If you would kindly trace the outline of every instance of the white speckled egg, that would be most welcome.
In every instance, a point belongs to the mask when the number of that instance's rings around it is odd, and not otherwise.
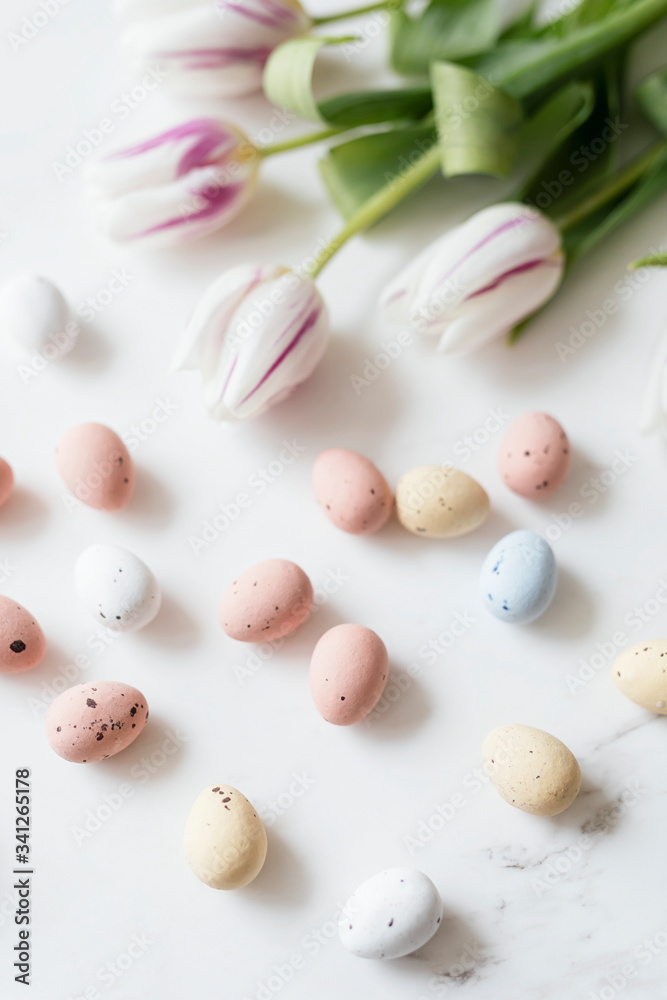
[[[397,867],[380,872],[361,884],[347,901],[339,919],[339,936],[344,947],[353,954],[363,958],[386,959],[396,958],[412,953],[423,945],[435,934],[442,917],[442,904],[438,891],[430,879],[420,871],[409,867]]]
[[[613,663],[613,677],[617,687],[626,697],[642,707],[660,715],[667,715],[667,639],[644,640],[622,653]]]
[[[31,272],[21,272],[6,281],[0,288],[0,344],[19,361],[29,362],[38,354],[48,361],[62,357],[69,352],[76,342],[79,329],[61,292],[51,281]]]
[[[482,748],[484,768],[496,790],[505,801],[524,812],[540,816],[553,816],[563,811],[574,801],[580,789],[581,775],[579,764],[567,746],[554,736],[537,728],[518,724],[499,726],[487,735]]]
[[[77,561],[75,569],[76,589],[83,603],[96,620],[112,630],[124,632],[133,632],[147,625],[158,613],[161,602],[161,589],[150,569],[134,554],[118,546],[106,544],[94,544],[83,551]]]
[[[250,801],[236,789],[223,783],[206,788],[198,797],[190,812],[185,829],[183,847],[186,860],[196,877],[212,888],[227,890],[241,888],[255,879],[263,866],[267,851],[267,836],[263,825]]]
[[[488,516],[490,507],[488,495],[478,482],[465,473],[450,466],[429,465],[412,468],[400,478],[396,488],[396,512],[399,521],[407,530],[422,537],[451,538],[466,534],[481,525]]]
[[[480,576],[480,595],[487,610],[497,618],[508,623],[524,624],[532,621],[541,615],[552,601],[557,586],[557,568],[553,553],[547,542],[535,533],[527,530],[517,530],[505,536],[491,549],[484,562]]]

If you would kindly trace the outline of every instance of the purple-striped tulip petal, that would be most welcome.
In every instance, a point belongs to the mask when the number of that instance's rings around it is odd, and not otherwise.
[[[548,301],[555,293],[562,279],[564,264],[560,233],[545,216],[523,204],[501,203],[480,211],[426,248],[384,291],[380,305],[389,322],[409,325],[424,335],[440,337],[439,349],[444,352],[465,353],[509,332]]]
[[[199,302],[174,359],[173,368],[201,371],[205,408],[218,420],[244,420],[258,415],[288,397],[296,387],[309,377],[323,356],[329,337],[329,325],[326,307],[313,281],[286,268],[274,266],[243,265],[224,273],[208,290]]]
[[[307,32],[313,24],[297,0],[198,0],[188,3],[183,0],[125,0],[120,5],[120,13],[134,20],[122,39],[128,52],[143,65],[158,63],[168,74],[170,83],[188,92],[225,97],[238,97],[261,90],[264,65],[273,49],[286,40]]]
[[[153,244],[168,245],[203,236],[222,227],[234,217],[247,202],[254,188],[259,164],[257,150],[242,132],[225,122],[209,118],[188,121],[139,143],[88,164],[86,168],[87,195],[98,225],[104,234],[117,241],[149,240]]]

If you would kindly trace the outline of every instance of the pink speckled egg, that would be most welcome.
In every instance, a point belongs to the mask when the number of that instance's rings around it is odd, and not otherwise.
[[[313,589],[309,579],[302,569],[293,563],[283,559],[271,559],[257,564],[244,572],[238,577],[224,595],[220,609],[220,622],[227,635],[240,641],[253,642],[271,640],[289,635],[305,621],[310,613],[313,601]]]
[[[370,629],[356,624],[342,624],[331,629],[322,636],[316,645],[312,655],[310,669],[310,684],[312,696],[318,710],[325,720],[336,725],[349,725],[360,721],[372,711],[384,691],[388,672],[388,655],[385,645],[378,635]]]
[[[545,413],[534,412],[523,415],[512,424],[506,433],[500,448],[498,464],[501,477],[509,488],[519,495],[531,499],[541,499],[555,493],[563,483],[569,470],[571,458],[569,441],[561,425],[552,417]]]
[[[63,692],[51,704],[46,715],[46,732],[48,741],[55,752],[66,760],[79,763],[99,761],[118,753],[131,744],[144,729],[149,714],[146,699],[140,691],[126,684],[112,681],[96,681],[77,685]]]
[[[57,463],[60,474],[67,487],[78,500],[96,509],[114,511],[123,507],[130,501],[134,487],[134,470],[132,461],[125,445],[117,434],[106,426],[95,423],[86,423],[71,428],[62,436],[57,449]]]
[[[14,484],[14,478],[11,466],[4,459],[0,458],[0,507],[4,504],[12,493]]]
[[[313,489],[317,502],[328,519],[338,528],[351,534],[364,535],[378,531],[388,520],[392,511],[392,495],[390,487],[378,469],[365,457],[353,451],[341,448],[331,448],[321,453],[315,461],[312,476]]]
[[[0,673],[15,673],[31,669],[39,664],[46,652],[46,640],[39,625],[27,609],[4,595],[0,595]]]

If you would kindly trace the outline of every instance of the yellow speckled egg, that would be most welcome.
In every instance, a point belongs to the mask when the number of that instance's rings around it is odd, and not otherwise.
[[[621,654],[613,663],[613,678],[619,690],[628,698],[644,708],[661,715],[667,714],[667,639],[642,641]]]
[[[426,465],[411,469],[402,476],[396,488],[396,510],[399,521],[410,532],[424,537],[447,538],[463,535],[480,526],[487,518],[490,507],[488,495],[476,480],[465,473],[450,466]]]
[[[496,790],[505,801],[523,811],[538,816],[553,816],[565,810],[577,796],[581,783],[580,766],[571,751],[557,738],[537,728],[518,724],[499,726],[486,737],[482,749],[484,768]]]
[[[263,866],[267,851],[267,839],[264,827],[251,803],[236,789],[228,785],[218,784],[207,788],[198,796],[190,812],[185,829],[183,846],[185,858],[196,877],[212,888],[230,890],[243,887],[254,880]]]

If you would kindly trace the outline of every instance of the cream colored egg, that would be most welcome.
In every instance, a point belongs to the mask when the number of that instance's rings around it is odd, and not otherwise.
[[[641,642],[622,653],[615,661],[613,667],[613,678],[620,691],[629,699],[644,708],[661,715],[667,714],[667,638]]]
[[[399,521],[410,532],[427,537],[445,538],[463,535],[480,526],[488,517],[490,505],[487,493],[472,477],[450,466],[428,465],[417,467],[406,472],[399,481],[396,490],[396,508]]]
[[[498,793],[506,801],[517,808],[534,815],[551,816],[562,812],[574,801],[580,789],[581,775],[579,764],[569,749],[557,738],[539,729],[519,724],[512,724],[499,727],[490,732],[483,743],[482,752],[485,770]]]
[[[212,888],[230,890],[243,887],[254,880],[263,866],[267,851],[267,839],[264,827],[251,803],[236,789],[230,786],[219,784],[205,789],[195,801],[186,824],[183,846],[185,858],[194,873],[199,879]]]

